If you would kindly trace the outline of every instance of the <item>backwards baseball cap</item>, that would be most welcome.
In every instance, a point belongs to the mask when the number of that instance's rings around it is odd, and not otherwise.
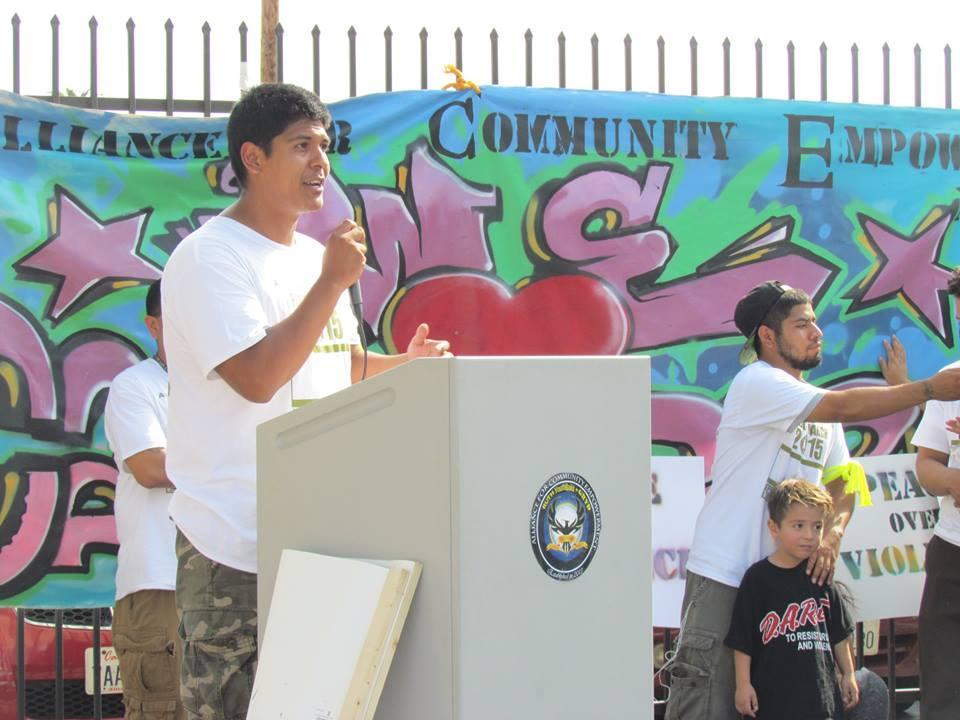
[[[778,281],[767,281],[751,289],[737,304],[734,315],[734,322],[740,333],[746,337],[746,341],[741,350],[739,356],[740,363],[745,365],[755,361],[758,357],[755,348],[755,339],[758,331],[771,311],[786,291],[793,290],[790,286]]]

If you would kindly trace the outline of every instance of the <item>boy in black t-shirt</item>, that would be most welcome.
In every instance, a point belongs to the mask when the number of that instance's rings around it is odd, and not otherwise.
[[[769,512],[768,528],[778,549],[748,569],[739,588],[725,645],[734,650],[736,681],[735,706],[742,715],[765,720],[837,720],[859,701],[859,689],[855,679],[850,637],[853,627],[837,589],[830,583],[818,586],[807,574],[806,561],[820,546],[825,518],[833,511],[831,497],[824,489],[800,479],[786,479],[770,490],[767,500]],[[840,669],[841,679],[838,687],[836,668]]]

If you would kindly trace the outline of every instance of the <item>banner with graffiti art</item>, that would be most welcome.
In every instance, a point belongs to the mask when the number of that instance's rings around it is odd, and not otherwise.
[[[960,115],[951,111],[493,87],[474,92],[392,92],[333,105],[333,179],[327,183],[325,210],[303,217],[300,229],[321,241],[343,218],[357,218],[367,230],[370,265],[363,278],[364,322],[376,348],[402,351],[418,322],[425,321],[460,354],[650,354],[653,368],[653,434],[658,454],[701,455],[709,473],[721,400],[739,365],[732,307],[745,290],[765,279],[778,279],[811,292],[825,334],[823,364],[808,375],[813,383],[834,388],[882,382],[876,368],[883,340],[895,332],[908,348],[912,375],[926,375],[955,358],[955,337],[945,283],[960,255],[954,223],[960,198]],[[0,604],[85,607],[111,603],[116,546],[112,509],[115,469],[104,439],[102,413],[108,385],[116,373],[154,350],[141,318],[146,283],[159,276],[168,256],[184,236],[233,201],[239,191],[226,156],[225,119],[132,117],[64,108],[3,93],[0,178]],[[848,443],[856,455],[904,450],[917,412],[905,413],[848,428]]]

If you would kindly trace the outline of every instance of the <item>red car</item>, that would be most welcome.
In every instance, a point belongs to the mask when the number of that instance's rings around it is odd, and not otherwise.
[[[26,720],[44,720],[56,718],[55,680],[56,676],[56,655],[55,610],[26,610],[24,626]],[[85,650],[93,646],[93,609],[63,610],[63,658],[64,718],[69,720],[94,719],[94,696],[85,693]],[[10,608],[0,608],[0,718],[17,719],[17,611]],[[102,719],[106,720],[123,718],[122,694],[106,694],[101,696]],[[109,610],[101,610],[101,646],[109,646],[112,642],[110,629],[111,615]]]

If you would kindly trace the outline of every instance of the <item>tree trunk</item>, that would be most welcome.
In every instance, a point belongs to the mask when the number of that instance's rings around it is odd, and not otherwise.
[[[262,0],[261,31],[261,83],[277,82],[277,59],[276,28],[279,22],[279,0]]]

